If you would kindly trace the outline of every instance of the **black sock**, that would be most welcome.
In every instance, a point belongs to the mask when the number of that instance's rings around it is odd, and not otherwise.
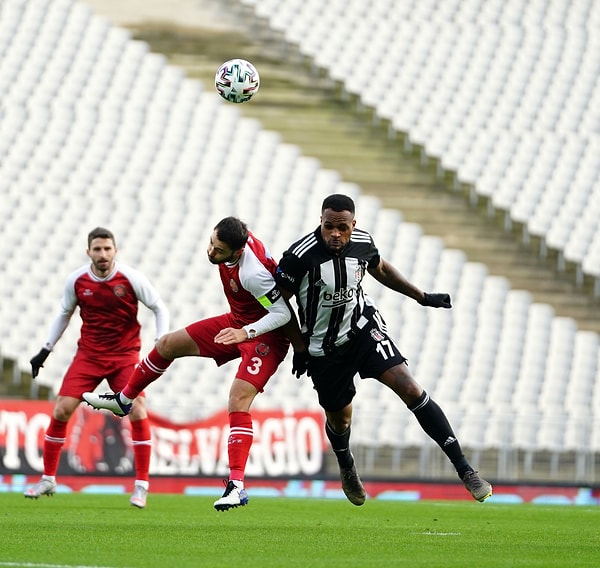
[[[408,407],[414,414],[424,431],[437,443],[453,464],[461,480],[467,472],[473,470],[467,461],[449,422],[443,411],[436,402],[431,399],[427,393],[424,391],[417,401]]]
[[[341,468],[351,468],[354,462],[352,455],[349,448],[350,428],[349,426],[344,433],[339,434],[333,431],[328,422],[326,422],[325,431],[337,459],[338,463]]]

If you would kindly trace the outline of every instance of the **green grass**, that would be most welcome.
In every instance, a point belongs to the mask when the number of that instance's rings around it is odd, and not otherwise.
[[[19,493],[0,494],[0,566],[193,567],[201,566],[258,568],[281,567],[388,567],[392,566],[429,567],[531,567],[598,566],[600,561],[600,511],[599,507],[480,504],[473,502],[422,502],[408,503],[371,500],[358,509],[345,501],[308,499],[256,498],[245,508],[218,514],[212,507],[212,498],[171,495],[151,495],[146,510],[130,508],[126,496],[75,494],[63,494],[34,501],[26,500]]]

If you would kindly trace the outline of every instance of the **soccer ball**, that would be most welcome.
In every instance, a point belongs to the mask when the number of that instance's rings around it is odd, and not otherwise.
[[[249,62],[243,59],[232,59],[222,64],[217,71],[215,77],[215,87],[221,97],[230,102],[237,103],[242,103],[250,100],[255,95],[259,88],[260,82],[259,74],[254,66]]]

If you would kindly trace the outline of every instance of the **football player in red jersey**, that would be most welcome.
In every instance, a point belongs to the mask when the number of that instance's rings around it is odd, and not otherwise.
[[[230,389],[228,404],[230,431],[228,442],[228,452],[230,473],[223,496],[214,503],[215,509],[222,511],[248,504],[248,495],[244,488],[244,473],[253,439],[253,430],[250,407],[256,395],[261,392],[286,355],[290,343],[281,326],[297,325],[296,319],[291,320],[291,312],[286,301],[282,298],[274,279],[277,264],[263,244],[247,228],[245,223],[234,217],[226,217],[216,225],[211,235],[207,251],[209,261],[218,267],[223,287],[230,309],[228,313],[198,321],[162,337],[135,370],[130,380],[120,393],[101,395],[84,392],[83,399],[96,408],[108,409],[120,416],[128,415],[132,403],[144,388],[162,375],[174,359],[187,356],[213,357],[218,366],[237,358],[242,358]],[[305,349],[304,345],[297,344],[300,349]]]
[[[65,331],[76,308],[79,307],[82,326],[76,354],[63,379],[54,407],[50,423],[46,431],[43,449],[44,472],[40,481],[25,491],[25,497],[38,499],[41,495],[54,495],[56,488],[56,476],[61,452],[66,440],[67,424],[80,403],[84,392],[94,390],[104,378],[114,391],[123,388],[138,362],[141,345],[140,331],[141,327],[137,319],[139,301],[155,313],[157,340],[169,330],[169,314],[167,308],[156,289],[142,273],[115,260],[117,249],[112,231],[98,227],[89,232],[87,254],[91,261],[73,272],[67,278],[59,313],[51,325],[44,347],[30,360],[34,379],[55,345]],[[136,477],[130,503],[139,508],[145,507],[149,483],[149,468],[151,452],[151,432],[143,396],[133,405],[130,417]]]

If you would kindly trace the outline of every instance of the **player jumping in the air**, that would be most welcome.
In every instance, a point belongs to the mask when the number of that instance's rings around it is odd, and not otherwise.
[[[393,266],[383,259],[368,232],[355,228],[355,205],[350,197],[335,193],[323,201],[319,227],[290,246],[280,261],[276,279],[286,297],[296,296],[302,326],[309,353],[302,368],[296,357],[296,367],[309,373],[326,416],[326,432],[339,464],[342,487],[348,499],[358,507],[364,503],[366,494],[356,469],[350,447],[350,433],[353,400],[356,393],[354,378],[357,373],[363,378],[373,377],[392,390],[412,412],[425,432],[437,443],[452,463],[466,488],[476,500],[483,501],[492,494],[492,486],[473,469],[463,454],[461,447],[443,411],[411,375],[406,359],[388,334],[385,322],[375,305],[362,288],[362,281],[367,272],[383,285],[413,299],[423,306],[451,308],[450,295],[443,293],[426,293],[408,281]]]
[[[290,322],[291,312],[275,284],[274,275],[277,265],[264,245],[248,231],[245,223],[235,217],[227,217],[216,225],[210,239],[207,251],[209,261],[218,266],[224,292],[230,307],[230,312],[193,323],[184,328],[163,336],[135,370],[128,383],[120,393],[101,395],[85,392],[83,399],[97,409],[107,409],[120,416],[128,414],[132,403],[146,386],[160,377],[174,360],[181,357],[194,356],[213,358],[219,366],[241,356],[241,361],[230,389],[228,404],[230,431],[228,440],[229,476],[223,496],[214,503],[215,510],[222,511],[248,504],[248,496],[244,486],[245,469],[253,438],[253,429],[250,408],[255,396],[264,389],[266,384],[286,355],[290,343],[280,327]]]

